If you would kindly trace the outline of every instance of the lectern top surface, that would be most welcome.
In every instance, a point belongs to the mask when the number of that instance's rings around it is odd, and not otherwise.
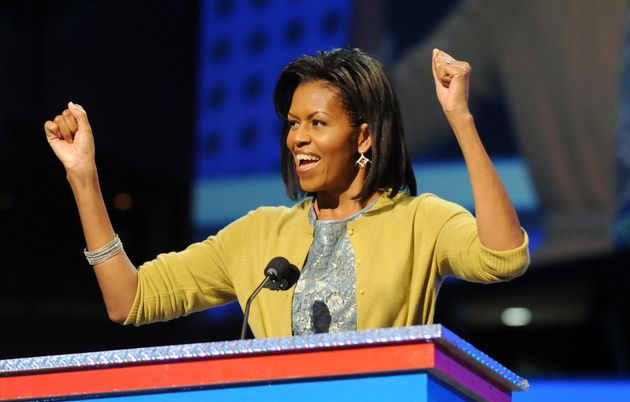
[[[337,333],[248,340],[151,347],[27,358],[0,360],[0,376],[75,368],[80,369],[147,363],[244,355],[339,348],[356,346],[418,342],[434,342],[453,354],[486,372],[512,390],[526,390],[530,387],[528,381],[509,370],[443,326],[437,324],[431,325],[381,329]]]

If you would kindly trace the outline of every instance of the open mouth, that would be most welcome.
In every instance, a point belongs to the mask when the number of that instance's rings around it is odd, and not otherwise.
[[[321,158],[319,156],[308,154],[296,154],[296,170],[301,171],[305,171],[310,169],[319,163]]]

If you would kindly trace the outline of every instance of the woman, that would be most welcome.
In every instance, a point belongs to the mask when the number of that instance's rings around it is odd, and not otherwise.
[[[438,99],[462,149],[469,172],[474,197],[476,218],[460,207],[430,194],[416,196],[415,180],[404,143],[397,102],[386,74],[377,61],[358,50],[339,49],[295,60],[283,70],[274,93],[275,110],[285,122],[282,143],[282,173],[289,196],[296,199],[304,195],[310,196],[292,207],[262,207],[232,223],[217,234],[178,253],[163,254],[136,270],[125,254],[109,220],[99,188],[91,129],[85,111],[75,103],[45,126],[48,141],[66,169],[79,210],[87,245],[86,257],[94,267],[110,318],[116,322],[138,324],[169,319],[238,299],[242,306],[263,277],[262,269],[271,258],[281,255],[303,270],[296,287],[288,292],[261,292],[251,309],[250,325],[255,337],[272,337],[311,333],[431,323],[438,289],[444,277],[453,275],[472,281],[489,282],[509,279],[522,273],[529,261],[527,236],[521,228],[511,202],[479,138],[466,102],[470,67],[435,49],[432,64]]]

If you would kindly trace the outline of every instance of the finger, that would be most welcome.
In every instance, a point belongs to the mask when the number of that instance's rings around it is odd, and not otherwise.
[[[70,111],[75,118],[77,122],[78,128],[80,130],[87,129],[85,130],[90,130],[89,120],[88,119],[87,114],[83,107],[79,105],[72,102],[68,102],[68,107]]]
[[[448,83],[450,82],[450,78],[453,74],[457,73],[458,70],[451,68],[455,66],[456,60],[446,53],[436,48],[433,51],[433,63],[432,63],[434,79],[436,80],[436,85],[440,84],[448,88]]]
[[[61,134],[64,140],[69,143],[72,143],[73,139],[73,137],[62,116],[58,115],[54,118],[54,122],[58,127]]]
[[[456,64],[456,66],[462,68],[464,71],[465,75],[470,75],[472,71],[472,67],[471,66],[468,62],[462,61],[457,61]]]
[[[432,71],[436,90],[439,94],[444,88],[448,88],[450,80],[444,82],[444,75],[441,70],[441,65],[443,64],[441,61],[440,56],[442,52],[438,49],[433,49]]]
[[[78,129],[77,121],[76,120],[72,114],[69,109],[65,109],[62,113],[62,116],[64,121],[72,134],[76,133]]]
[[[436,64],[436,72],[438,79],[441,83],[447,87],[450,82],[462,78],[466,78],[470,73],[471,69],[469,64],[465,62],[455,61],[442,62],[438,61]]]
[[[432,72],[435,80],[438,80],[436,67],[437,61],[437,57],[440,51],[437,49],[433,49],[432,66]]]
[[[461,66],[469,64],[468,63],[460,61],[457,60],[447,53],[438,49],[434,49],[433,56],[434,60],[438,63],[440,63],[450,65],[457,65]]]
[[[436,64],[439,66],[444,66],[446,73],[464,73],[468,74],[471,70],[470,64],[464,61],[460,61],[455,59],[447,53],[439,50],[435,56]]]
[[[451,64],[456,61],[455,59],[446,53],[441,51],[439,51],[439,52],[436,56],[437,61],[440,62],[447,64]]]
[[[56,139],[63,139],[63,138],[59,130],[59,127],[53,122],[49,120],[45,122],[44,127],[45,132],[49,140]]]
[[[448,65],[442,62],[436,60],[435,66],[436,84],[440,85],[444,87],[448,88],[451,81],[456,72]]]
[[[443,86],[447,88],[449,88],[452,81],[453,76],[445,75],[440,81]]]
[[[436,48],[437,51],[435,57],[438,63],[443,63],[449,65],[458,63],[458,61],[449,54],[441,50],[437,49]]]

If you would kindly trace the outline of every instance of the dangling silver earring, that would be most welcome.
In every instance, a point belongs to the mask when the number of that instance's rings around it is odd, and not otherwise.
[[[365,156],[362,152],[360,152],[360,156],[358,160],[354,163],[357,165],[361,168],[365,168],[368,163],[371,163],[371,160]]]

